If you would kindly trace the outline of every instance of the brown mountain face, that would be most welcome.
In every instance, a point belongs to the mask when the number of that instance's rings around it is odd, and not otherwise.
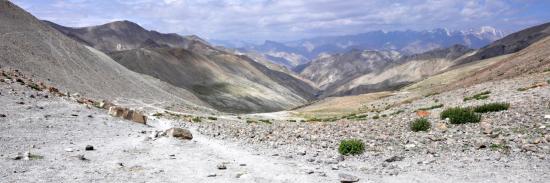
[[[74,92],[79,92],[88,96],[106,99],[116,99],[120,98],[162,101],[184,104],[194,103],[203,106],[208,106],[188,91],[173,86],[154,78],[136,73],[129,70],[98,50],[84,45],[62,34],[8,1],[0,1],[0,33],[1,37],[0,46],[0,65],[30,73],[39,78],[46,80],[63,89]]]
[[[348,81],[353,78],[372,72],[377,72],[389,65],[395,60],[397,60],[400,56],[399,52],[387,51],[380,52],[378,51],[367,51],[353,50],[346,53],[321,57],[308,64],[300,73],[300,75],[314,82],[321,90],[328,90],[332,87],[338,86]]]
[[[116,51],[130,50],[143,47],[145,45],[149,46],[151,45],[167,47],[179,47],[186,48],[191,41],[203,41],[195,36],[189,36],[183,37],[176,34],[165,34],[154,31],[146,30],[137,24],[129,21],[118,21],[109,23],[102,25],[90,27],[76,28],[65,27],[48,21],[43,21],[52,27],[72,38],[89,46],[91,46],[106,53]]]
[[[244,56],[238,56],[219,50],[196,50],[210,48],[208,45],[192,45],[190,49],[178,48],[158,48],[152,49],[144,48],[111,53],[112,58],[128,68],[137,72],[153,76],[176,86],[188,89],[204,101],[219,110],[230,112],[261,112],[282,110],[300,105],[313,98],[314,89],[304,82],[284,73],[272,70]],[[203,44],[199,42],[194,44]]]
[[[316,90],[307,83],[293,76],[286,73],[270,69],[245,56],[236,55],[214,47],[198,37],[194,36],[183,37],[170,34],[162,34],[152,31],[148,31],[133,23],[125,21],[111,23],[99,26],[78,29],[64,27],[48,23],[78,41],[83,40],[91,46],[109,51],[112,58],[132,71],[152,76],[175,86],[183,88],[192,92],[202,100],[220,111],[235,112],[261,112],[283,110],[303,104],[312,99]],[[137,39],[133,36],[142,36]],[[172,36],[173,41],[167,38]]]

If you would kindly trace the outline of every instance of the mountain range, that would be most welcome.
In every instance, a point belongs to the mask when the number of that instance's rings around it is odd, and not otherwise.
[[[404,55],[417,54],[439,48],[446,48],[458,44],[477,49],[503,37],[505,33],[489,26],[483,26],[479,30],[459,31],[451,31],[442,28],[433,30],[419,31],[408,30],[404,31],[374,31],[352,35],[318,37],[293,41],[279,42],[269,40],[259,45],[241,42],[234,43],[227,41],[215,41],[214,43],[224,46],[238,48],[239,51],[245,53],[259,53],[263,54],[274,63],[279,64],[291,69],[308,62],[322,55],[342,53],[355,49],[360,50],[390,50],[399,52]]]

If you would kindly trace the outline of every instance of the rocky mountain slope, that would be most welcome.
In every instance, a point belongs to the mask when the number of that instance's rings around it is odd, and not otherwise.
[[[198,104],[202,106],[209,106],[200,100],[192,93],[184,89],[178,88],[154,78],[136,73],[129,70],[98,50],[81,44],[62,34],[58,31],[45,24],[15,5],[8,1],[0,1],[0,34],[1,38],[0,45],[0,66],[9,67],[27,72],[54,84],[62,89],[66,88],[72,91],[98,98],[107,99],[127,98],[143,100],[148,99],[156,101],[163,101],[182,104]]]
[[[284,72],[276,71],[256,62],[245,56],[233,54],[222,49],[218,49],[197,37],[184,37],[174,34],[163,34],[153,31],[148,31],[133,22],[121,21],[98,26],[81,28],[69,28],[49,23],[67,35],[73,37],[76,41],[82,40],[94,47],[109,51],[110,56],[116,61],[133,71],[152,76],[173,85],[190,91],[208,104],[221,111],[232,112],[260,112],[281,110],[298,106],[312,99],[316,89],[312,87],[306,82]],[[133,36],[142,36],[137,39]],[[106,42],[101,40],[111,40]]]
[[[439,73],[452,66],[455,65],[454,60],[473,50],[461,45],[456,45],[449,48],[441,49],[437,49],[420,54],[401,56],[397,52],[379,51],[360,51],[356,50],[343,54],[338,54],[318,59],[307,64],[300,74],[318,84],[318,87],[324,91],[322,96],[345,95],[354,95],[379,91],[392,90],[414,82],[429,76]]]
[[[127,21],[118,21],[96,26],[77,28],[65,27],[45,20],[44,22],[66,35],[80,42],[104,52],[108,53],[108,52],[128,50],[139,48],[146,46],[163,47],[180,47],[185,48],[193,40],[202,40],[196,36],[186,36],[184,37],[177,34],[165,34],[154,31],[147,30],[133,22]]]

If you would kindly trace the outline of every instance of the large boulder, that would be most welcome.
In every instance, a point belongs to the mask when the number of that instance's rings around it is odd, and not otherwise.
[[[142,112],[134,111],[132,115],[132,119],[131,120],[138,123],[146,124],[147,120],[147,116],[145,116]]]
[[[122,117],[123,113],[125,108],[124,108],[117,106],[113,106],[109,108],[109,110],[108,114],[114,117]]]
[[[170,137],[178,138],[180,139],[189,140],[193,139],[193,135],[192,134],[189,130],[181,128],[171,128],[167,130],[166,131],[166,135]]]

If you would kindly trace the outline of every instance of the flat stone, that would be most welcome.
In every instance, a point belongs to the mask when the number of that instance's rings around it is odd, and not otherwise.
[[[87,145],[85,148],[86,151],[93,151],[94,149],[95,148],[91,145]]]
[[[338,175],[341,183],[349,183],[358,182],[360,179],[358,177],[351,175],[343,173],[342,173],[338,174]]]
[[[167,136],[177,138],[186,140],[190,140],[193,139],[193,135],[192,134],[189,130],[181,128],[171,128],[167,130],[166,131]]]
[[[226,165],[222,163],[223,164],[218,164],[217,167],[217,169],[222,170],[226,170],[227,169]]]

